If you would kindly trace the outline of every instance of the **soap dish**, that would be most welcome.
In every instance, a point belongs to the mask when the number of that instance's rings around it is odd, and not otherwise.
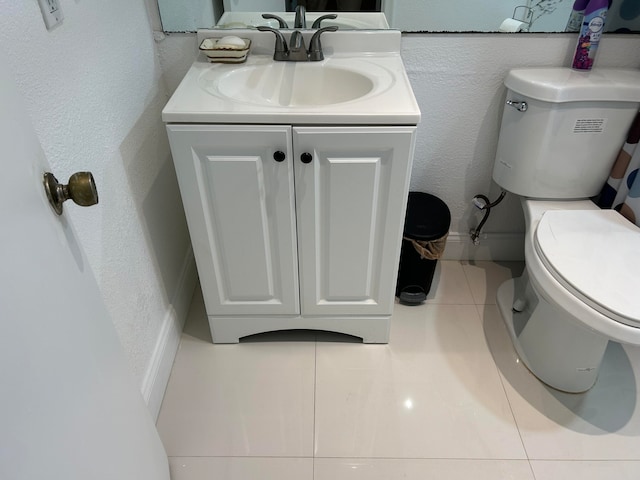
[[[232,37],[237,40],[237,44],[230,44],[226,42],[222,43],[221,40],[227,39],[230,37],[225,37],[221,39],[213,38],[205,39],[200,45],[199,49],[207,56],[210,62],[233,63],[241,63],[246,61],[251,43],[251,39],[242,39],[238,37]]]
[[[223,63],[232,64],[243,63],[247,60],[248,54],[245,54],[241,57],[219,57],[207,56],[209,62],[212,63]]]

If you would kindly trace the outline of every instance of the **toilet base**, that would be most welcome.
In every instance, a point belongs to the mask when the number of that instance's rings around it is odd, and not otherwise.
[[[598,373],[609,339],[581,325],[577,319],[548,302],[535,291],[525,270],[524,276],[514,279],[508,280],[499,287],[497,294],[497,304],[516,351],[522,361],[533,374],[544,383],[558,390],[571,393],[579,393],[589,390],[595,383]]]

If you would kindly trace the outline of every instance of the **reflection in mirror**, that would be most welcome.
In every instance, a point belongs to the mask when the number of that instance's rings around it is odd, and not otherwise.
[[[269,21],[261,18],[261,14],[267,12],[285,15],[293,11],[298,3],[306,5],[310,15],[321,15],[315,11],[330,11],[339,14],[335,24],[344,29],[375,28],[386,28],[385,24],[405,32],[496,32],[500,31],[564,32],[575,4],[584,2],[580,0],[353,0],[158,0],[164,32],[187,32],[202,28],[210,28],[217,24],[228,28],[262,25],[273,26]],[[640,33],[640,0],[612,0],[604,31],[620,33]],[[236,14],[253,12],[256,18],[249,21],[240,20],[237,26],[229,15],[222,18],[223,12]],[[379,11],[386,19],[384,24],[371,24],[365,17]],[[343,21],[341,26],[339,21],[341,16]]]
[[[158,7],[164,32],[191,32],[195,31],[199,28],[210,28],[216,23],[223,11],[222,0],[158,0]]]
[[[308,28],[317,28],[317,22],[321,21],[321,27],[336,26],[343,30],[378,29],[390,29],[384,13],[378,12],[334,12],[335,18],[326,18],[326,12],[320,12],[306,11],[306,20]],[[292,28],[295,24],[294,12],[278,12],[275,16],[270,13],[250,12],[237,12],[233,11],[223,13],[215,28],[219,29],[252,28],[260,26],[267,26],[273,28]],[[285,27],[279,26],[280,20],[284,21]]]
[[[495,32],[504,31],[511,32],[522,31],[551,33],[556,32],[565,32],[576,0],[490,0],[482,2],[471,0],[394,0],[385,2],[385,12],[391,27],[410,32]],[[640,0],[612,0],[605,27],[605,31],[621,33],[640,33]],[[434,6],[426,10],[425,3],[429,3]]]

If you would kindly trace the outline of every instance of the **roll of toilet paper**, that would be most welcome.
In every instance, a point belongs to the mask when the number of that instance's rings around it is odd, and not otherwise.
[[[527,31],[527,23],[511,18],[506,18],[502,23],[499,28],[499,32],[516,32]]]

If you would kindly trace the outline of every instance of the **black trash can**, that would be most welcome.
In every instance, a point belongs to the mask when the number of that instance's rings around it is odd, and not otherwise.
[[[430,290],[437,262],[443,252],[451,221],[450,211],[446,204],[436,196],[427,193],[417,192],[410,192],[409,194],[396,291],[396,295],[402,304],[411,305],[418,305],[425,301]]]

